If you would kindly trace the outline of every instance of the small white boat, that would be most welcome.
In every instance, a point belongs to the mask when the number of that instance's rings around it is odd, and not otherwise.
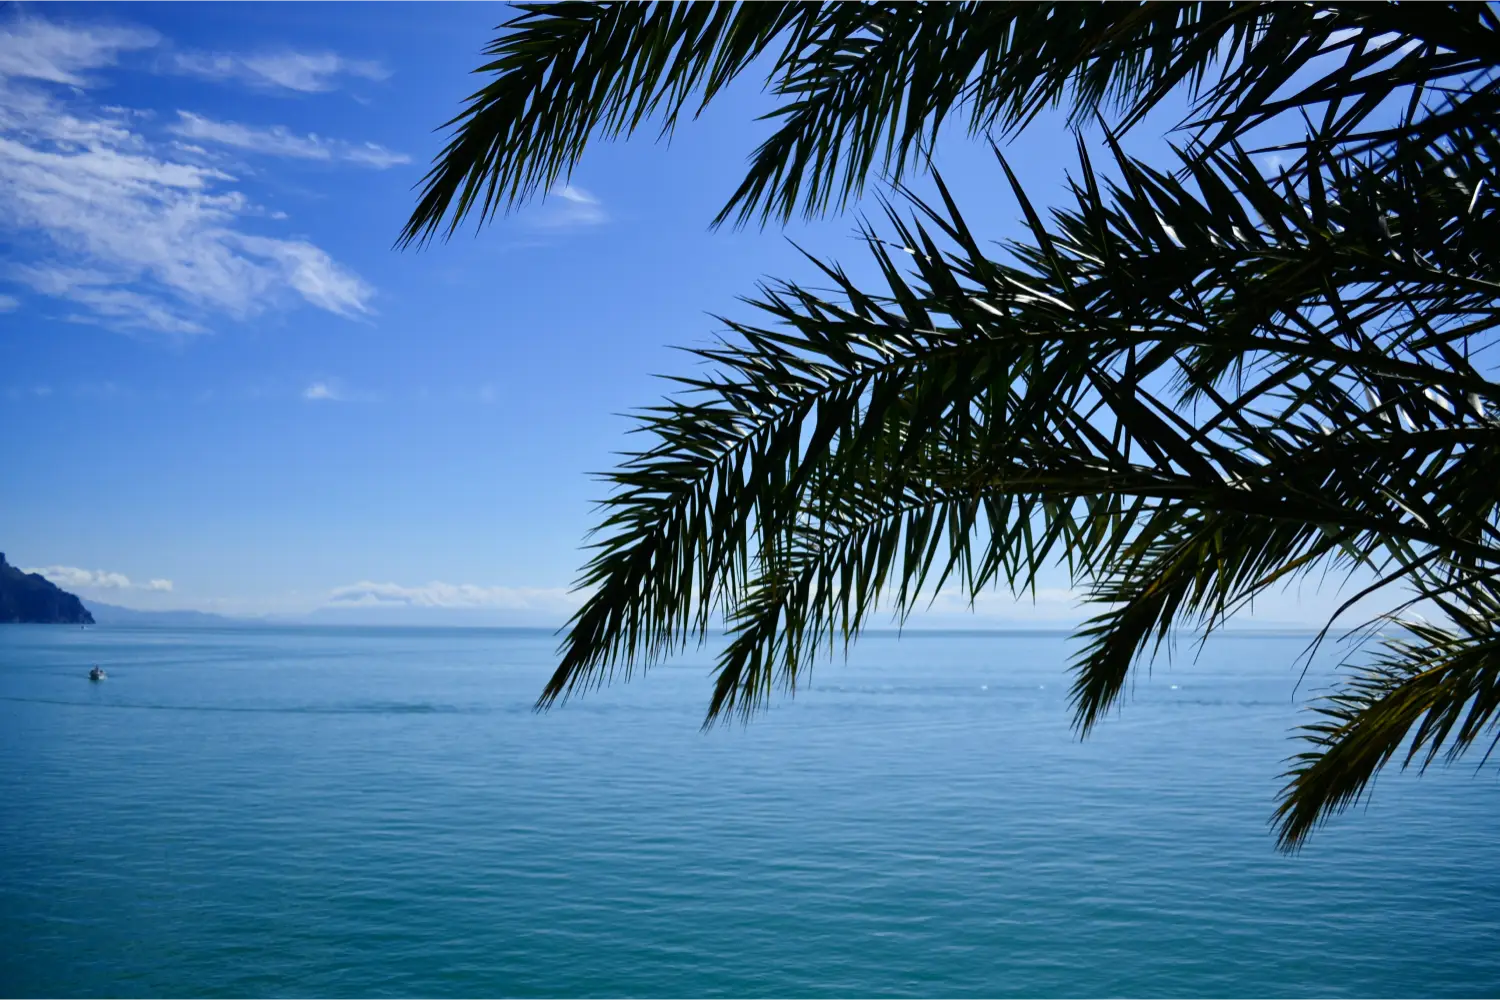
[[[89,679],[92,681],[101,681],[107,678],[106,672],[97,666],[94,666],[89,672]]]

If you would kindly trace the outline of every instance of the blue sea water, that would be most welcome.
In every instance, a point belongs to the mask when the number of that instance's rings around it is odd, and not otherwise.
[[[162,630],[0,627],[0,992],[6,995],[161,996],[905,996],[1492,996],[1500,994],[1500,788],[1471,765],[1380,778],[1372,804],[1338,819],[1295,858],[1277,854],[1267,822],[1300,703],[1327,678],[1321,667],[1295,691],[1304,636],[1224,636],[1142,674],[1126,707],[1081,743],[1069,729],[1065,636],[1021,633],[871,635],[756,722],[700,733],[711,653],[703,652],[540,716],[530,706],[552,664],[553,636],[531,631],[286,628]],[[83,675],[96,662],[110,679],[93,685]]]

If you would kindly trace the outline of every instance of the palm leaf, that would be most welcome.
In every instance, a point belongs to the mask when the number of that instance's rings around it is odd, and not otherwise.
[[[969,134],[1017,133],[1045,109],[1067,102],[1075,126],[1108,109],[1126,129],[1185,87],[1194,107],[1186,120],[1206,152],[1222,149],[1287,110],[1319,113],[1318,140],[1372,148],[1408,134],[1429,143],[1492,117],[1500,92],[1494,69],[1500,20],[1487,4],[1167,4],[883,3],[637,4],[562,2],[522,5],[485,51],[490,60],[475,71],[492,77],[449,123],[454,133],[424,180],[422,197],[399,239],[403,245],[451,232],[472,212],[482,224],[496,212],[546,192],[572,171],[591,139],[629,135],[649,123],[667,135],[687,111],[697,113],[751,67],[766,71],[774,133],[752,153],[749,170],[714,222],[785,221],[848,204],[873,174],[895,180],[924,159],[943,125],[957,116]],[[1383,124],[1391,103],[1418,87],[1417,104],[1394,125]],[[1441,97],[1443,108],[1418,116],[1421,92]]]
[[[1310,832],[1329,817],[1361,801],[1375,773],[1394,757],[1424,770],[1440,757],[1455,761],[1493,725],[1500,708],[1500,602],[1490,579],[1477,579],[1464,592],[1465,603],[1437,597],[1436,602],[1454,625],[1450,628],[1416,619],[1391,618],[1396,634],[1384,640],[1382,653],[1371,663],[1358,668],[1351,679],[1315,708],[1318,720],[1304,727],[1302,736],[1313,748],[1296,756],[1277,814],[1279,839],[1284,847],[1299,847]]]
[[[1402,149],[1396,159],[1330,162],[1296,186],[1263,177],[1243,150],[1182,157],[1185,179],[1116,154],[1112,183],[1082,158],[1071,207],[1045,222],[1018,191],[1031,233],[1004,261],[987,257],[939,180],[940,206],[914,201],[915,218],[889,211],[887,236],[865,233],[885,287],[861,288],[836,266],[821,266],[836,295],[792,284],[767,287],[753,303],[770,324],[729,323],[730,337],[699,354],[710,369],[642,418],[648,444],[611,475],[602,540],[580,584],[594,590],[571,624],[544,706],[661,658],[726,618],[732,638],[719,663],[708,719],[759,709],[777,687],[791,691],[816,648],[855,636],[883,606],[905,615],[949,583],[972,595],[997,584],[1024,593],[1042,567],[1063,559],[1100,613],[1082,630],[1073,698],[1084,732],[1117,702],[1133,665],[1178,627],[1214,628],[1259,594],[1314,572],[1365,565],[1428,596],[1495,571],[1500,548],[1490,467],[1500,458],[1500,429],[1486,414],[1500,389],[1471,363],[1470,338],[1493,327],[1499,307],[1494,201],[1441,150]],[[1340,786],[1308,783],[1299,800],[1317,816],[1341,807]],[[1416,573],[1440,552],[1445,576]]]

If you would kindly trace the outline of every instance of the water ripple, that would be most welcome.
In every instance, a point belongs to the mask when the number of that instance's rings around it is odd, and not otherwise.
[[[1369,807],[1335,822],[1297,859],[1276,855],[1266,822],[1297,713],[1294,662],[1305,636],[1210,643],[1199,662],[1141,679],[1126,707],[1081,743],[1069,727],[1065,641],[1056,635],[869,638],[846,664],[819,665],[812,684],[750,725],[699,732],[712,650],[540,716],[530,706],[552,666],[550,635],[266,629],[219,632],[0,630],[0,842],[6,846],[0,902],[0,995],[736,996],[1075,995],[1462,996],[1500,993],[1500,888],[1483,875],[1495,867],[1496,787],[1464,770],[1384,777]],[[95,661],[112,670],[109,684],[89,686],[78,675]]]

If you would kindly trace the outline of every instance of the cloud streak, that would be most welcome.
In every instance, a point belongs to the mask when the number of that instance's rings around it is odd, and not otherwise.
[[[570,611],[580,603],[576,595],[563,588],[527,588],[497,587],[436,582],[420,586],[403,586],[396,583],[360,582],[330,591],[327,606],[340,608],[363,607],[395,608],[400,607],[558,611]]]
[[[40,575],[66,590],[84,589],[103,590],[127,590],[169,592],[173,590],[173,581],[165,579],[154,579],[138,584],[124,574],[96,569],[92,570],[67,566],[50,566],[46,567],[23,569],[22,572]]]
[[[377,61],[350,59],[331,52],[304,52],[281,50],[260,53],[182,52],[174,54],[169,65],[176,72],[218,82],[237,82],[261,89],[289,91],[299,93],[317,93],[335,90],[344,79],[351,78],[377,82],[389,78],[389,72]]]
[[[526,223],[533,228],[547,230],[561,230],[585,228],[605,224],[609,219],[601,201],[587,190],[568,184],[553,189],[549,194],[549,199],[531,210],[525,218]]]
[[[311,242],[248,232],[242,222],[267,216],[236,184],[236,178],[188,151],[154,141],[140,129],[138,113],[91,103],[86,93],[62,97],[18,77],[79,87],[85,70],[107,67],[126,44],[145,45],[143,37],[50,25],[44,31],[28,20],[0,24],[0,226],[25,261],[6,275],[39,293],[70,304],[68,318],[124,330],[183,336],[206,332],[217,318],[244,320],[300,301],[337,315],[353,317],[370,313],[374,289]],[[17,55],[24,43],[39,37],[45,42],[27,59]],[[349,162],[362,162],[347,144],[336,147]],[[397,155],[376,147],[358,155]],[[286,141],[307,140],[285,132]]]
[[[262,127],[215,120],[191,112],[178,110],[179,120],[168,129],[180,137],[200,142],[212,143],[263,155],[329,162],[343,162],[379,169],[410,163],[410,157],[370,142],[359,144],[319,136],[315,134],[297,135],[281,125]]]
[[[302,393],[302,398],[311,401],[342,401],[346,399],[334,384],[327,381],[317,381],[310,384]]]
[[[147,29],[108,26],[78,27],[55,24],[41,19],[17,17],[0,26],[0,78],[28,79],[83,88],[90,83],[83,72],[113,65],[121,52],[153,48],[160,43],[160,36]]]

